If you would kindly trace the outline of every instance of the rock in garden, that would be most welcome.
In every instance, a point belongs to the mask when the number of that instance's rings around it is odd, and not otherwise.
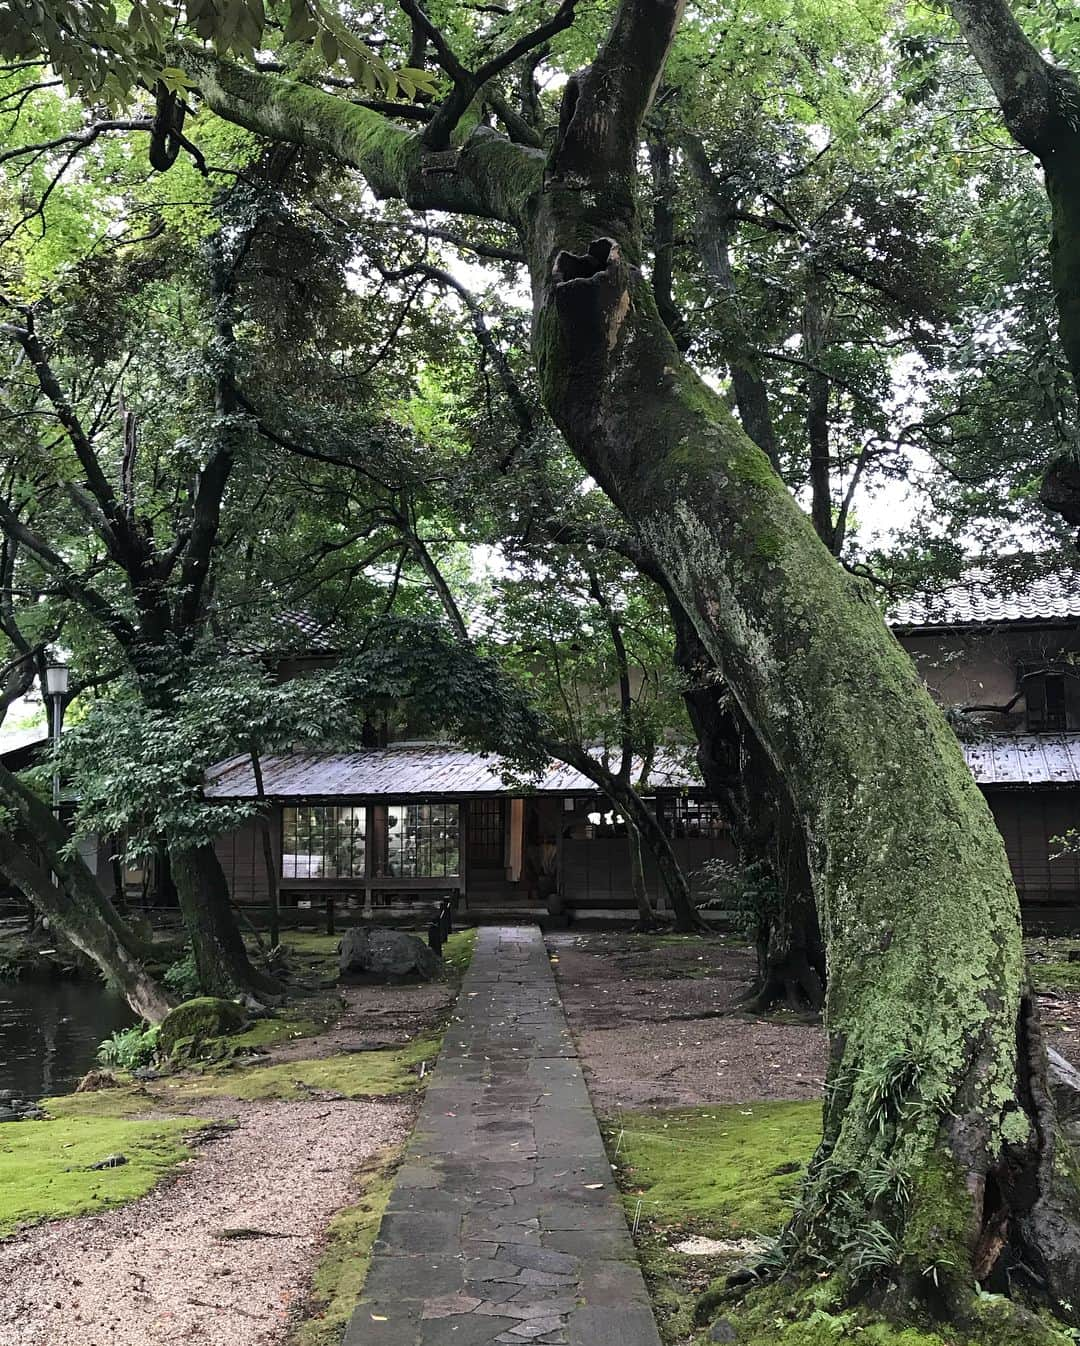
[[[731,1323],[726,1319],[718,1319],[712,1325],[709,1335],[710,1342],[733,1343],[737,1341],[737,1334]]]
[[[81,1078],[76,1087],[75,1092],[89,1092],[120,1087],[120,1082],[112,1072],[107,1070],[91,1070]]]
[[[161,1023],[158,1040],[159,1048],[164,1055],[171,1055],[176,1044],[182,1039],[204,1040],[229,1035],[239,1031],[247,1021],[246,1011],[234,1002],[225,999],[207,996],[190,1000],[174,1008]]]
[[[340,970],[344,977],[368,977],[374,980],[392,980],[414,977],[430,981],[441,972],[443,964],[423,940],[407,932],[389,929],[351,929],[342,936],[340,952]]]

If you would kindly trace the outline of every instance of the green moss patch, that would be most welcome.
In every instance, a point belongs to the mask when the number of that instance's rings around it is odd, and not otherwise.
[[[442,1035],[430,1035],[417,1038],[400,1048],[352,1053],[265,1066],[253,1066],[204,1075],[198,1078],[159,1082],[157,1089],[165,1099],[185,1100],[221,1096],[243,1099],[278,1098],[286,1099],[309,1097],[312,1091],[334,1092],[348,1098],[388,1096],[407,1092],[417,1087],[422,1063],[429,1069],[437,1058]]]
[[[371,1258],[371,1250],[390,1195],[401,1150],[395,1150],[365,1164],[357,1174],[363,1194],[358,1203],[339,1212],[331,1222],[327,1231],[325,1250],[314,1273],[311,1299],[307,1316],[290,1340],[290,1346],[337,1346],[362,1292]]]
[[[821,1104],[784,1102],[710,1107],[658,1113],[627,1113],[604,1127],[612,1149],[617,1145],[616,1168],[630,1209],[641,1199],[643,1218],[699,1224],[729,1238],[776,1231],[782,1224],[801,1171],[820,1139]]]
[[[474,927],[451,934],[443,945],[442,955],[448,974],[459,979],[464,976],[471,962],[475,948],[477,933],[477,929]]]
[[[731,1272],[784,1228],[802,1173],[820,1138],[819,1103],[760,1103],[654,1113],[625,1113],[602,1126],[636,1242],[664,1342],[671,1346],[707,1346],[710,1331],[694,1318],[702,1294],[715,1303],[702,1320],[728,1319],[741,1346],[834,1346],[842,1342],[865,1346],[1065,1346],[1073,1339],[1052,1325],[1009,1322],[1005,1302],[983,1295],[987,1327],[975,1338],[925,1325],[894,1326],[876,1319],[870,1310],[841,1307],[828,1277],[804,1287],[782,1281],[754,1292],[741,1302],[718,1299]],[[724,1246],[708,1257],[681,1252],[676,1246],[692,1237],[707,1237]]]
[[[126,1101],[114,1095],[127,1092],[109,1090],[102,1093],[72,1096],[85,1101],[80,1107],[68,1108],[69,1099],[49,1100],[44,1105],[53,1116],[49,1120],[6,1123],[0,1130],[0,1236],[28,1223],[95,1212],[142,1196],[190,1153],[182,1138],[207,1123],[191,1119],[133,1120],[91,1103],[106,1099],[117,1113]],[[125,1155],[126,1164],[95,1171],[91,1166],[115,1154]],[[133,1106],[129,1095],[125,1106]]]
[[[624,1113],[602,1126],[631,1226],[637,1224],[636,1241],[665,1343],[685,1343],[694,1337],[693,1314],[696,1300],[716,1278],[744,1260],[754,1243],[780,1232],[803,1171],[820,1138],[821,1104],[784,1102],[723,1106],[649,1113]],[[713,1256],[683,1254],[675,1245],[697,1235],[725,1245]]]
[[[293,1018],[285,1014],[280,1017],[258,1019],[242,1032],[232,1035],[228,1040],[236,1052],[263,1050],[296,1039],[313,1036],[324,1031],[329,1021],[300,1017]]]
[[[1032,982],[1036,991],[1066,990],[1080,992],[1080,962],[1044,962],[1031,965]]]

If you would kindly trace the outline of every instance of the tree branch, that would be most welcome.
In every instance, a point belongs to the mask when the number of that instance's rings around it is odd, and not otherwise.
[[[422,134],[397,125],[372,110],[287,79],[246,69],[193,44],[179,43],[169,47],[168,60],[184,70],[198,86],[206,104],[216,115],[268,138],[313,147],[360,171],[377,197],[401,199],[418,211],[439,210],[501,221],[519,229],[525,226],[527,204],[541,188],[544,165],[543,151],[514,144],[485,126],[475,128],[451,164],[432,162]]]
[[[1055,70],[1042,56],[1021,29],[1007,0],[950,0],[950,9],[974,56],[996,95],[1009,131],[1019,143],[1037,155],[1044,152],[1057,128],[1060,112],[1055,86]]]

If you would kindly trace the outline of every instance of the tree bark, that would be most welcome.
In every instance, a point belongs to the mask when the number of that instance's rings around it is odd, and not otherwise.
[[[684,701],[698,741],[698,761],[706,786],[722,807],[742,867],[766,866],[775,880],[778,907],[760,912],[754,937],[758,965],[756,981],[744,1003],[751,1012],[763,1012],[782,1002],[792,1009],[822,1009],[826,977],[824,949],[814,903],[805,840],[775,769],[724,691],[722,678],[686,613],[669,594],[669,604],[676,636],[674,660],[685,676]]]
[[[623,814],[624,821],[626,825],[632,887],[642,926],[648,930],[656,925],[656,913],[649,898],[645,881],[641,835],[631,819]]]
[[[816,1255],[839,1267],[856,1294],[872,1281],[898,1305],[913,1294],[951,1318],[977,1313],[973,1287],[989,1230],[1006,1214],[1010,1237],[1022,1245],[1034,1211],[1048,1212],[1062,1196],[1075,1229],[1076,1186],[1062,1167],[1025,1192],[1011,1175],[1043,1160],[1049,1114],[1029,1092],[1038,1057],[1017,1050],[1023,964],[1018,905],[1001,839],[950,730],[862,584],[839,569],[760,451],[735,425],[723,401],[682,362],[643,279],[633,189],[638,130],[677,21],[679,9],[660,0],[624,0],[605,48],[567,92],[561,133],[528,239],[533,282],[535,349],[545,403],[577,456],[623,513],[685,607],[752,729],[785,781],[808,843],[810,870],[829,953],[828,1026],[832,1051],[821,1145],[789,1240],[794,1261],[808,1269]],[[842,1211],[872,1213],[893,1239],[889,1270],[859,1264]],[[1062,1316],[1072,1315],[1080,1271],[1057,1246],[1040,1246],[1049,1298]],[[904,1193],[878,1194],[871,1180],[886,1162],[904,1166]]]
[[[178,55],[212,109],[254,130],[318,146],[363,170],[375,190],[423,207],[454,210],[513,222],[522,235],[532,273],[535,355],[545,403],[578,459],[614,502],[686,611],[759,742],[783,779],[806,841],[817,909],[830,958],[826,1017],[831,1049],[823,1138],[786,1243],[792,1267],[813,1280],[824,1260],[853,1299],[870,1295],[901,1318],[917,1300],[929,1311],[965,1323],[987,1311],[973,1290],[1009,1264],[1035,1266],[1043,1284],[1035,1292],[1067,1320],[1080,1302],[1077,1184],[1057,1137],[1037,1028],[1024,986],[1019,907],[1000,836],[948,725],[884,623],[868,587],[838,566],[761,452],[738,427],[725,404],[682,360],[659,316],[644,276],[635,195],[639,133],[681,13],[672,0],[620,0],[609,36],[593,64],[566,86],[558,139],[542,182],[532,151],[474,132],[447,173],[423,175],[420,140],[328,95],[243,72],[205,52]],[[887,1234],[887,1260],[862,1259],[858,1250],[871,1220]]]
[[[181,910],[192,944],[201,989],[204,993],[228,998],[247,995],[263,998],[281,991],[278,982],[252,966],[231,908],[225,875],[212,845],[171,850],[170,859]]]
[[[7,826],[0,828],[0,871],[69,942],[91,959],[124,995],[135,1012],[151,1023],[159,1023],[171,1007],[166,996],[141,963],[148,951],[116,911],[79,855],[66,852],[69,840],[66,831],[44,803],[4,767],[0,766],[0,800],[11,815]],[[41,851],[49,868],[35,862],[20,838],[26,838]],[[54,885],[50,869],[59,881]]]

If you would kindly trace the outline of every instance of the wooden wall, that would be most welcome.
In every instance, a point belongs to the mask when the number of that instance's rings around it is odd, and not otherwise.
[[[1080,826],[1080,788],[1012,789],[998,787],[985,791],[1003,838],[1023,905],[1025,925],[1029,930],[1080,930],[1080,854],[1051,859],[1057,848],[1051,839]],[[582,800],[574,813],[561,812],[561,800],[543,801],[544,830],[560,828],[561,889],[567,902],[602,906],[605,901],[633,902],[629,853],[625,836],[584,835],[587,812],[600,806]],[[253,821],[217,841],[216,848],[235,900],[244,903],[266,904],[268,895],[260,841]],[[734,858],[732,846],[724,839],[680,838],[672,843],[683,870],[691,877],[709,858]],[[646,886],[655,901],[663,895],[655,864],[645,855]],[[111,877],[103,860],[98,864],[101,885],[111,891]],[[279,846],[279,820],[271,820],[275,849]]]
[[[1080,788],[999,788],[986,788],[985,793],[1003,838],[1021,900],[1025,928],[1031,932],[1080,930],[1080,855],[1068,854],[1052,858],[1061,849],[1052,839],[1080,826]]]

